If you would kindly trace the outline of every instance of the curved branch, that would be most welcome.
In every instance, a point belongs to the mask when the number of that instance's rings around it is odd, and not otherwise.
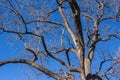
[[[56,22],[49,20],[32,20],[25,23],[28,24],[36,22],[40,22],[49,23],[62,26],[66,26],[64,24],[57,22]]]
[[[54,73],[51,71],[37,64],[32,61],[27,60],[23,59],[12,59],[10,60],[5,60],[0,62],[0,66],[2,66],[6,64],[13,63],[23,63],[31,66],[39,70],[49,76],[58,80],[63,78],[61,77],[55,73]]]

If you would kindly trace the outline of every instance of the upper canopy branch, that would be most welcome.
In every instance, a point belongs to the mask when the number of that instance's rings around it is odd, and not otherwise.
[[[35,23],[36,22],[40,22],[49,23],[62,26],[66,26],[64,24],[57,22],[56,22],[49,20],[32,20],[27,22],[26,23],[26,24]]]
[[[59,6],[58,8],[61,15],[64,21],[65,27],[68,31],[71,37],[75,44],[75,36],[72,30],[66,17],[62,9],[62,7],[60,4]],[[62,1],[62,0],[61,1],[60,3],[61,5]]]
[[[82,32],[83,34],[82,30],[82,26],[80,18],[80,9],[76,1],[77,0],[71,0],[73,1],[69,2],[70,7],[72,11],[74,23],[76,31],[76,33],[78,40],[76,42],[78,43],[79,41],[79,45],[83,47],[84,49],[84,43],[83,36]]]
[[[10,0],[8,0],[8,2],[10,5],[10,7],[6,7],[17,16],[21,23],[22,22],[23,22],[26,32],[28,31],[26,24],[26,22],[24,18],[14,7]]]
[[[99,37],[98,32],[99,23],[96,19],[94,22],[94,28],[92,37],[92,41],[91,45],[89,49],[88,56],[91,61],[92,61],[92,60],[94,56],[94,52],[96,44],[98,41],[98,35]]]

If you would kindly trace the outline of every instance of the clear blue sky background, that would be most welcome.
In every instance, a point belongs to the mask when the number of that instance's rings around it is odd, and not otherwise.
[[[42,75],[37,76],[35,72],[33,71],[35,70],[30,69],[32,68],[28,66],[23,64],[8,64],[6,65],[5,65],[1,67],[0,68],[0,80],[47,80],[48,78],[46,77],[48,76]],[[19,42],[15,43],[17,42],[14,43],[14,39],[10,40],[10,36],[9,35],[5,33],[6,34],[1,34],[0,37],[0,61],[7,59],[12,59],[13,57],[15,58],[16,56],[16,58],[20,55],[23,48],[20,46],[18,46],[22,44]],[[38,71],[37,75],[38,74],[42,74],[38,72],[40,71]],[[50,80],[54,80],[50,78],[49,79]]]
[[[35,72],[31,70],[31,68],[23,64],[22,65],[20,64],[9,64],[5,65],[1,67],[0,68],[0,80],[28,80],[30,78],[31,78],[30,80],[47,80],[49,79],[45,77],[47,76],[43,75],[41,77],[41,74],[38,78],[34,73]],[[22,52],[20,52],[24,49],[20,46],[22,45],[20,41],[16,41],[16,38],[14,41],[13,37],[11,40],[11,36],[7,35],[9,34],[3,33],[5,34],[0,34],[0,61],[7,59],[12,59],[10,58],[16,57],[16,58],[20,55],[21,55]],[[107,49],[113,51],[113,54],[111,55],[115,56],[117,52],[119,47],[120,47],[120,40],[116,39],[115,40],[113,39],[107,43],[103,44],[101,44],[101,46],[104,45],[105,49]],[[111,23],[110,25],[114,27],[116,27],[116,29],[119,29],[120,27],[120,23]],[[52,80],[54,79],[50,79],[48,80]],[[98,50],[100,49],[98,48],[97,48]]]
[[[22,65],[20,64],[8,64],[6,65],[5,65],[1,67],[0,68],[0,80],[9,80],[7,79],[12,80],[28,80],[29,78],[29,77],[33,80],[47,80],[48,78],[47,79],[45,75],[37,77],[31,69],[31,68],[23,64]],[[15,40],[14,39],[10,39],[10,36],[8,34],[4,33],[5,34],[0,34],[0,61],[3,60],[7,59],[11,59],[12,57],[16,57],[16,58],[20,55],[23,48],[20,46],[21,44],[20,42],[16,42],[14,43]],[[117,39],[115,40],[111,39],[113,40],[109,41],[109,43],[106,43],[106,48],[108,45],[109,49],[111,46],[111,50],[116,53],[117,52],[120,45],[120,41]],[[120,25],[116,25],[116,26],[120,26]],[[112,55],[115,56],[115,54]],[[48,79],[51,80],[53,79]]]

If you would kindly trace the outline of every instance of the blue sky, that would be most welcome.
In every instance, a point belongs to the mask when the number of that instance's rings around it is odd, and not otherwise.
[[[31,67],[29,67],[23,64],[22,65],[20,64],[9,64],[5,65],[1,67],[0,68],[0,80],[9,80],[7,79],[14,80],[28,80],[30,76],[31,80],[45,80],[49,79],[44,75],[40,75],[38,78],[34,73],[35,72],[31,70]],[[17,40],[16,38],[12,36],[12,34],[9,35],[5,33],[4,34],[0,34],[0,61],[7,59],[12,59],[10,58],[16,57],[16,58],[20,56],[21,55],[23,50],[24,50],[23,45],[24,44],[20,42],[22,41]],[[109,41],[105,43],[99,43],[99,47],[96,48],[96,52],[96,53],[100,54],[101,53],[97,52],[98,50],[99,52],[100,48],[108,50],[110,50],[112,55],[115,56],[116,56],[116,54],[118,50],[118,49],[120,46],[120,40],[114,38]],[[114,27],[116,30],[120,28],[120,23],[119,23],[112,21],[107,21],[109,22],[104,22],[106,25],[106,23]],[[53,17],[56,15],[54,15],[50,17],[54,20],[61,21],[63,20],[59,19],[61,20],[55,18],[61,18],[59,17],[61,16],[57,16],[58,12],[56,14],[57,17]],[[54,67],[57,66],[57,67],[60,67],[56,64],[52,63],[49,65],[56,65],[52,66],[48,67],[52,70],[54,70]],[[45,38],[48,40],[49,42],[49,38]],[[96,64],[100,62],[98,61],[97,61]],[[93,71],[95,70],[93,66]],[[54,79],[50,79],[48,80],[52,80]],[[52,41],[55,43],[54,41],[56,40]],[[49,36],[44,36],[47,37]],[[57,40],[56,43],[58,42]],[[54,34],[53,32],[52,34]],[[66,46],[68,46],[67,44]],[[101,60],[100,58],[99,60]],[[4,10],[3,11],[4,13]],[[73,58],[73,55],[72,56]]]
[[[34,70],[30,69],[33,67],[30,67],[24,64],[8,64],[6,65],[5,65],[1,67],[0,68],[0,80],[9,80],[7,79],[12,80],[30,80],[28,79],[33,80],[45,80],[49,79],[46,77],[48,76],[42,75],[37,76],[34,72]],[[19,57],[19,55],[23,52],[21,52],[23,48],[18,45],[22,44],[19,42],[15,42],[14,44],[14,39],[10,40],[10,38],[8,34],[4,33],[5,34],[0,34],[0,61],[7,59],[12,59],[14,56],[14,58],[17,57],[15,58]],[[41,74],[38,70],[37,74]],[[51,80],[54,80],[50,78],[48,78]]]
[[[28,80],[29,76],[32,80],[47,80],[48,78],[47,79],[45,75],[44,75],[37,77],[31,69],[31,68],[23,64],[22,65],[20,64],[8,64],[6,65],[5,65],[1,67],[0,68],[0,79],[3,80],[9,80],[7,79],[14,80]],[[10,37],[12,35],[9,35],[5,33],[3,34],[1,34],[0,37],[0,60],[11,59],[12,57],[16,57],[16,58],[22,53],[20,52],[24,49],[20,46],[21,44],[20,40],[18,43],[18,41],[14,43],[15,40]],[[115,56],[120,46],[120,40],[116,39],[115,40],[113,39],[108,42],[104,44],[106,45],[99,43],[102,45],[100,46],[104,45],[105,48],[108,49],[106,48],[111,48],[110,50],[114,52],[113,56]],[[53,79],[48,79],[51,80]]]
[[[18,78],[22,77],[20,78],[26,78],[23,72],[24,71],[24,67],[23,69],[22,65],[14,64],[10,64],[0,67],[0,79],[3,80],[9,80],[7,79],[14,80],[18,80]],[[11,44],[9,44],[8,40],[9,42],[8,38],[9,39],[8,37],[10,37],[6,34],[1,34],[0,37],[0,60],[5,60],[7,58],[11,58],[16,55],[16,57],[19,53],[19,51],[17,49],[13,48],[12,48]],[[13,47],[15,47],[14,45]],[[25,80],[27,79],[23,79]]]

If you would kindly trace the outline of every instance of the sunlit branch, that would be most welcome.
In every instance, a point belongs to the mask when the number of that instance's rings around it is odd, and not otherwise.
[[[99,23],[96,19],[94,22],[94,28],[92,38],[92,42],[89,49],[88,56],[91,61],[92,61],[93,57],[94,57],[94,53],[95,47],[98,41],[98,35],[99,37],[98,31]]]
[[[75,36],[72,30],[66,17],[64,14],[63,9],[62,11],[62,7],[63,6],[59,5],[59,11],[64,21],[65,27],[68,31],[70,35],[72,38],[72,39],[74,42],[75,44]],[[62,3],[62,2],[61,1],[61,3]]]
[[[63,78],[61,77],[55,73],[54,73],[51,71],[37,64],[32,61],[27,60],[23,59],[12,59],[10,60],[5,60],[0,62],[0,66],[2,66],[6,64],[13,63],[23,63],[31,66],[39,70],[49,76],[54,78],[58,80]]]
[[[75,45],[77,49],[77,56],[79,57],[80,63],[81,78],[83,80],[85,80],[86,73],[87,74],[89,74],[85,71],[86,69],[85,68],[85,64],[84,59],[85,61],[84,47],[85,47],[84,42],[83,32],[83,28],[80,17],[80,8],[76,0],[71,0],[69,3],[71,11],[72,11],[72,15],[73,19],[76,32],[76,36],[77,36],[75,39]]]
[[[74,25],[76,30],[76,34],[78,39],[76,39],[76,44],[80,43],[79,44],[80,46],[79,47],[83,47],[84,49],[84,43],[83,36],[83,32],[81,31],[83,31],[80,17],[80,9],[76,1],[77,0],[73,0],[69,2],[70,7],[72,12],[72,16],[74,21]],[[75,46],[78,47],[77,45]]]
[[[61,33],[60,43],[61,47],[65,46],[63,44],[63,36],[64,38],[65,31],[66,30],[62,29],[62,35]]]

